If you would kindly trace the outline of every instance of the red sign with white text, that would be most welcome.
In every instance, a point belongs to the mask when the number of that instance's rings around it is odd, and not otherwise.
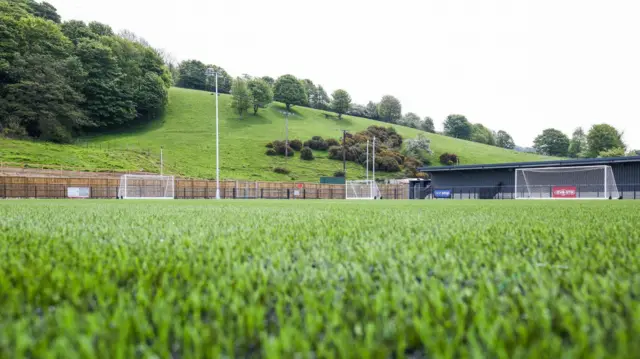
[[[574,186],[554,186],[553,189],[553,198],[576,198],[576,187]]]

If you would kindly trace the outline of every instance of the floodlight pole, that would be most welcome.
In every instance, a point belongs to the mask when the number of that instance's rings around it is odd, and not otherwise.
[[[373,190],[375,182],[375,164],[376,166],[375,159],[375,145],[376,139],[374,135],[373,140],[373,149],[372,147],[373,152],[372,169],[372,173],[373,181],[371,185]],[[377,192],[374,196],[374,198],[377,197]]]
[[[218,102],[218,73],[216,70],[215,75],[215,82],[216,116],[216,200],[220,199],[219,166],[219,112],[218,107],[219,109]]]
[[[347,130],[342,130],[343,134],[343,172],[345,180],[346,180],[346,136]]]
[[[163,176],[163,146],[161,146],[160,157],[160,168],[161,176]]]
[[[369,172],[368,168],[369,162],[369,141],[367,138],[366,153],[366,179],[368,182],[369,178]]]
[[[287,111],[285,111],[285,163],[286,163],[288,156],[288,122],[289,112]]]

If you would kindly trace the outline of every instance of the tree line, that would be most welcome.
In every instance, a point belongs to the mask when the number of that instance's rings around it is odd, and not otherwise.
[[[591,127],[587,133],[580,127],[573,131],[571,139],[561,131],[553,128],[546,129],[538,136],[534,139],[534,149],[541,154],[553,156],[577,158],[616,157],[640,155],[640,151],[632,150],[627,151],[627,147],[622,139],[623,133],[612,126],[607,124],[598,124]]]
[[[75,136],[90,130],[122,127],[137,121],[147,121],[157,118],[164,110],[168,97],[168,89],[172,83],[172,77],[159,52],[130,32],[115,34],[109,26],[98,22],[86,23],[74,20],[63,22],[53,6],[45,2],[39,3],[32,0],[0,0],[0,134],[8,137],[21,138],[30,137],[62,143],[71,142]]]

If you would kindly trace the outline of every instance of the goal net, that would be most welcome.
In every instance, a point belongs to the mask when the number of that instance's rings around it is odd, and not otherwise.
[[[374,180],[352,180],[346,182],[345,187],[346,199],[376,199],[380,197],[380,192],[378,187]]]
[[[558,167],[522,169],[516,169],[515,178],[515,199],[616,199],[620,197],[613,172],[610,166],[583,166],[581,167]]]
[[[127,174],[121,176],[118,191],[118,197],[122,199],[173,199],[175,188],[174,176],[148,175],[135,175]]]

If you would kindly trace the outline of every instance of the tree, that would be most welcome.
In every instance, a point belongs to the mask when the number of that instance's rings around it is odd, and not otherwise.
[[[556,129],[551,128],[549,129],[545,129],[542,134],[536,137],[534,141],[534,147],[538,153],[545,155],[553,156],[566,157],[568,153],[569,139],[564,133]]]
[[[616,148],[626,148],[622,140],[622,134],[618,132],[615,128],[607,124],[599,124],[592,126],[587,136],[588,152],[588,157],[597,157],[601,152]]]
[[[83,21],[75,20],[65,21],[61,26],[61,29],[65,36],[70,39],[76,46],[81,39],[97,39],[97,35],[91,31],[91,30]]]
[[[232,107],[239,115],[242,120],[243,113],[247,111],[251,106],[251,93],[248,88],[245,80],[239,77],[233,81],[233,83],[231,92],[232,96]]]
[[[584,132],[582,127],[578,127],[573,133],[572,138],[570,142],[568,153],[569,157],[575,158],[582,157],[587,149],[587,140]]]
[[[314,108],[322,110],[324,110],[328,109],[330,103],[330,99],[327,93],[321,85],[318,85],[315,96],[314,97]]]
[[[30,9],[31,7],[31,12],[34,16],[50,20],[54,22],[59,24],[61,20],[56,8],[52,5],[46,2],[39,3],[33,0],[28,2]]]
[[[378,119],[379,117],[378,115],[377,104],[372,101],[369,101],[365,107],[365,117],[367,118],[374,119]]]
[[[598,155],[599,158],[616,157],[622,157],[626,156],[625,149],[626,148],[618,147],[617,148],[613,148],[603,151],[601,151]]]
[[[99,22],[94,21],[89,23],[88,27],[93,34],[100,36],[114,36],[114,32],[110,26]]]
[[[406,114],[398,121],[398,124],[408,127],[414,128],[418,128],[420,123],[420,117],[416,114],[412,112],[410,112]]]
[[[410,139],[405,141],[404,151],[405,155],[413,157],[418,159],[422,161],[427,161],[432,153],[430,146],[430,140],[423,135],[419,134],[415,139]]]
[[[305,89],[306,97],[307,99],[305,105],[313,108],[313,104],[315,101],[316,91],[317,91],[316,87],[313,82],[309,79],[305,79],[300,81]]]
[[[297,105],[304,105],[307,100],[305,90],[300,81],[293,75],[284,75],[278,78],[274,86],[274,100],[284,103],[286,106],[287,111],[290,111],[291,107]]]
[[[346,90],[338,89],[332,93],[332,99],[331,106],[332,110],[338,114],[338,118],[340,119],[342,118],[342,114],[348,111],[350,107],[352,101],[350,96]]]
[[[179,68],[179,79],[176,85],[180,87],[192,89],[205,90],[206,84],[206,65],[198,60],[185,60],[180,63]]]
[[[394,123],[401,119],[402,115],[402,108],[401,104],[399,100],[393,96],[389,95],[384,95],[381,100],[377,107],[377,112],[381,120],[385,122]]]
[[[495,137],[496,139],[496,146],[499,147],[509,149],[513,149],[515,148],[515,144],[513,139],[506,131],[500,130],[496,133]]]
[[[444,134],[447,136],[456,138],[469,140],[471,139],[472,129],[473,129],[471,123],[467,120],[465,116],[456,114],[448,115],[444,123]]]
[[[263,76],[261,79],[271,87],[273,87],[275,83],[275,81],[272,77],[268,76]]]
[[[254,114],[255,116],[259,109],[265,107],[273,101],[273,93],[271,88],[268,83],[261,79],[255,78],[248,82],[248,88],[251,94],[251,102],[253,106]]]
[[[473,124],[472,127],[471,141],[485,144],[490,145],[495,145],[495,139],[492,131],[487,128],[481,124]]]
[[[420,122],[419,127],[422,130],[426,132],[433,133],[435,133],[435,128],[434,124],[433,119],[427,116],[428,117],[425,117],[423,121]]]

